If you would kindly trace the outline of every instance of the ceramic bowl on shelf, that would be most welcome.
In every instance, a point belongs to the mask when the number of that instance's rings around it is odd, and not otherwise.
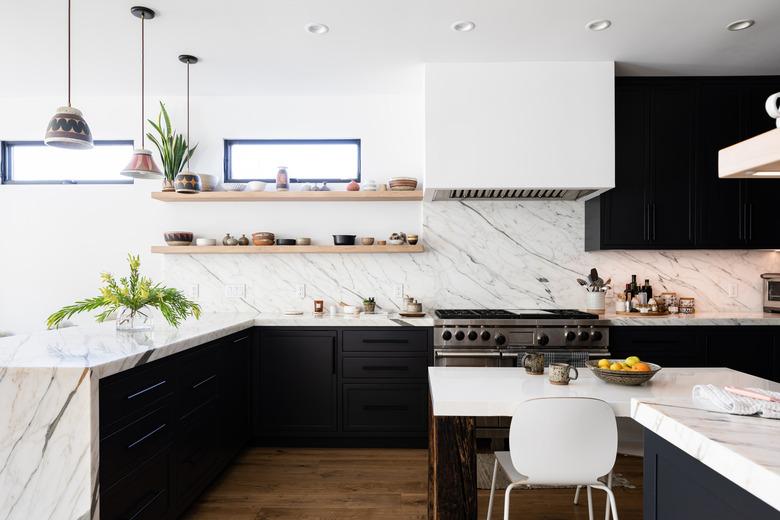
[[[311,245],[311,239],[307,237],[300,237],[295,239],[296,246],[297,245]]]
[[[251,181],[246,184],[246,191],[258,192],[263,191],[266,189],[266,183],[262,181]]]
[[[245,188],[247,186],[243,183],[223,183],[223,187],[225,191],[238,192],[243,191]]]
[[[276,245],[283,246],[287,246],[296,245],[296,240],[294,239],[289,239],[279,238],[281,239],[276,239]]]
[[[217,244],[217,240],[212,238],[197,238],[195,241],[196,246],[216,246]]]
[[[174,182],[174,188],[177,193],[199,193],[202,189],[200,176],[191,172],[184,171],[175,176]]]
[[[172,232],[165,232],[164,237],[166,244],[170,246],[187,246],[192,244],[193,238],[193,233],[184,231],[176,231]]]
[[[334,245],[338,246],[349,245],[354,245],[355,243],[356,235],[333,235]]]
[[[402,239],[388,239],[387,242],[388,245],[402,245],[404,244],[404,240]]]
[[[406,177],[392,177],[388,182],[389,189],[393,191],[414,191],[417,187],[418,182],[416,178]]]
[[[217,183],[217,178],[215,175],[207,174],[198,174],[201,184],[201,191],[205,192],[209,192],[213,191],[216,187]]]
[[[656,374],[660,371],[662,367],[656,364],[642,361],[651,369],[647,371],[619,370],[613,370],[598,368],[598,360],[588,360],[586,365],[594,374],[598,378],[608,383],[629,386],[633,386],[640,385],[650,380]],[[613,361],[625,361],[621,359]]]
[[[270,246],[275,244],[275,240],[271,239],[263,239],[253,238],[252,241],[253,245],[258,246]]]
[[[361,245],[368,246],[373,245],[375,240],[374,237],[362,237],[360,240]]]
[[[410,234],[408,235],[407,236],[407,242],[411,245],[415,245],[418,243],[419,239],[418,235],[414,234]]]

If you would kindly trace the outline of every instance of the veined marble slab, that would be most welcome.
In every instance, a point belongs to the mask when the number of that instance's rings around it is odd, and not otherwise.
[[[702,410],[694,406],[690,399],[654,399],[632,398],[632,417],[643,426],[773,507],[780,511],[780,420],[732,415]],[[780,391],[780,384],[771,383],[773,391]]]
[[[407,326],[422,327],[433,327],[433,317],[429,316],[418,318],[408,318],[395,314],[384,316],[367,315],[363,314],[356,316],[339,315],[333,316],[327,315],[317,316],[312,314],[294,315],[288,315],[276,313],[260,313],[253,322],[258,326],[270,326],[293,327],[297,326],[312,327],[364,327],[368,326],[385,327]]]
[[[617,326],[701,326],[732,326],[736,325],[747,326],[780,326],[780,314],[776,313],[750,312],[699,312],[689,315],[680,314],[656,317],[650,316],[642,316],[637,313],[629,316],[608,313],[599,317],[604,320],[610,325]]]

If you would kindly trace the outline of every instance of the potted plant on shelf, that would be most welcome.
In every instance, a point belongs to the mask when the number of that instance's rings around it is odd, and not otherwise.
[[[198,145],[189,149],[187,141],[183,135],[175,132],[172,127],[169,115],[164,104],[160,102],[161,109],[156,122],[150,119],[148,121],[158,135],[148,132],[147,136],[156,147],[160,155],[163,166],[164,176],[162,191],[167,192],[175,191],[174,184],[175,179],[183,170],[184,166],[193,154]]]
[[[371,297],[363,299],[363,304],[364,310],[365,312],[370,314],[375,312],[376,306],[375,299],[374,297]]]
[[[133,331],[152,329],[152,322],[150,313],[152,308],[158,309],[169,324],[174,327],[178,327],[182,321],[191,315],[198,319],[201,313],[200,306],[188,299],[179,290],[155,284],[148,278],[140,275],[140,256],[129,254],[130,276],[121,278],[117,281],[110,273],[101,273],[101,279],[105,284],[98,296],[78,301],[59,310],[49,316],[47,320],[47,328],[56,328],[62,321],[82,312],[101,310],[96,316],[97,322],[103,322],[116,313],[116,330]]]

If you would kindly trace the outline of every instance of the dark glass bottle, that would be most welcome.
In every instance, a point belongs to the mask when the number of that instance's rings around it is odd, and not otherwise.
[[[636,276],[635,274],[631,276],[631,280],[630,287],[632,296],[636,296],[638,294],[639,288],[637,284],[637,274]]]
[[[646,292],[648,301],[653,297],[652,287],[650,284],[649,279],[645,279],[644,291]]]

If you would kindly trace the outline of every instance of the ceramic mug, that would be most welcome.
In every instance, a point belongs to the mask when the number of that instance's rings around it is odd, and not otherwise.
[[[544,372],[544,353],[530,353],[524,355],[521,359],[520,365],[525,368],[526,372],[530,374],[537,375],[542,375]]]
[[[578,377],[578,372],[575,366],[565,363],[551,363],[549,367],[549,379],[550,383],[558,385],[568,385],[570,380],[576,380]],[[574,372],[574,377],[569,376],[572,369]]]

